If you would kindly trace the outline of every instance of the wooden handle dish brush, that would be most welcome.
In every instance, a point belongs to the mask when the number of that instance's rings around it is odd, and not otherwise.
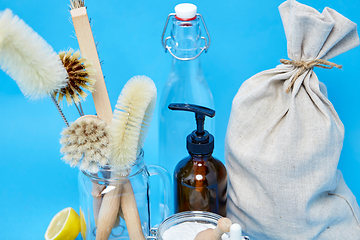
[[[96,116],[92,115],[86,115],[79,118],[67,128],[64,129],[61,134],[62,136],[60,142],[62,146],[60,152],[64,154],[63,160],[71,166],[77,166],[81,170],[87,171],[93,174],[97,173],[99,169],[98,166],[104,166],[108,163],[108,159],[110,154],[109,147],[109,136],[107,124],[102,120]],[[105,187],[93,182],[92,194],[93,198],[93,209],[95,222],[97,223],[98,215],[100,208],[102,197],[101,193]]]
[[[152,117],[155,108],[157,92],[154,82],[149,78],[145,76],[137,76],[132,78],[126,83],[119,96],[115,109],[111,127],[111,155],[110,164],[114,169],[119,171],[125,177],[129,174],[129,170],[131,166],[136,160],[139,153],[143,146]],[[141,223],[136,203],[136,201],[130,181],[127,181],[123,186],[121,198],[121,208],[124,216],[130,239],[133,240],[145,240],[142,230]]]
[[[87,58],[92,62],[96,72],[95,78],[96,82],[94,87],[95,91],[93,97],[98,116],[107,123],[110,124],[112,117],[111,107],[107,92],[98,57],[96,48],[88,18],[86,9],[83,2],[74,0],[71,3],[73,9],[70,11],[81,51],[83,56]],[[113,190],[104,195],[99,212],[96,240],[106,240],[109,236],[116,220],[118,209],[120,205],[121,186],[116,186]],[[124,216],[129,216],[126,224],[128,229],[130,239],[135,240],[145,239],[142,232],[138,213],[133,210],[137,209],[134,195],[131,188],[127,186],[127,197],[123,197],[122,208]],[[139,140],[131,156],[126,155],[125,161],[117,156],[110,158],[112,159],[116,159],[113,165],[122,168],[126,168],[130,166],[131,161],[135,161],[140,148],[142,147],[143,138],[145,130],[137,136]],[[143,118],[140,124],[142,124],[146,118],[145,123],[148,119],[149,113],[145,112],[149,109],[153,110],[148,106],[155,107],[149,103],[153,103],[154,96],[151,96],[151,101],[146,103]],[[124,125],[114,124],[119,128],[127,128],[129,125]],[[115,143],[115,150],[125,149]],[[132,143],[128,142],[126,146],[135,145]],[[155,89],[155,100],[156,98],[156,87]],[[139,125],[140,129],[141,129],[143,125]],[[121,164],[117,161],[121,159]],[[135,158],[132,158],[133,154]],[[115,136],[115,138],[120,136]]]
[[[71,9],[70,11],[72,19],[79,45],[82,55],[86,58],[92,63],[95,70],[95,74],[94,78],[96,81],[94,88],[95,90],[92,95],[97,113],[98,116],[102,119],[109,125],[110,125],[112,117],[112,110],[105,83],[99,59],[95,43],[89,21],[86,8],[85,6],[80,7],[81,5],[72,4],[72,6],[77,6],[78,8]],[[74,2],[82,2],[80,1],[71,1]]]
[[[220,240],[223,234],[230,231],[230,228],[232,224],[231,220],[227,218],[223,217],[224,218],[219,219],[217,227],[214,229],[209,228],[197,234],[194,240]]]
[[[114,112],[114,116],[109,130],[110,136],[110,144],[111,157],[108,164],[114,171],[112,178],[124,179],[123,182],[115,181],[108,186],[111,190],[104,194],[98,216],[97,223],[96,239],[107,240],[117,219],[120,205],[125,220],[129,236],[131,240],[145,240],[137,207],[135,197],[131,183],[127,178],[132,165],[136,160],[144,144],[147,132],[155,107],[157,94],[155,85],[151,79],[145,76],[136,76],[127,82],[121,92]]]
[[[92,95],[97,113],[98,116],[102,119],[109,125],[110,125],[112,117],[112,110],[105,83],[96,47],[92,32],[89,21],[86,8],[84,5],[84,1],[78,0],[70,0],[72,8],[70,11],[73,23],[78,41],[79,45],[82,55],[91,61],[96,72],[94,77],[96,81],[94,87],[94,91]],[[115,197],[107,196],[107,193],[104,197],[105,205],[114,206],[120,204],[120,197]],[[101,227],[97,229],[97,235],[105,237],[97,237],[97,239],[109,239],[106,237],[108,230],[105,229],[110,228],[107,226],[103,228],[103,224],[101,224]],[[120,196],[120,188],[115,188],[112,194]],[[101,210],[101,207],[95,205],[96,204],[98,205],[102,203],[95,200],[94,205],[94,209],[97,209]],[[101,213],[94,212],[95,217]],[[94,191],[98,189],[95,185],[93,189]],[[108,204],[108,198],[111,198],[111,200]],[[100,192],[94,194],[100,195]],[[103,212],[105,211],[103,206]],[[106,232],[105,236],[103,232]]]

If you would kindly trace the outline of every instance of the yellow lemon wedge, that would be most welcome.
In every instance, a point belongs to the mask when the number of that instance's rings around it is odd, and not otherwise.
[[[45,240],[75,240],[78,235],[80,231],[80,220],[79,216],[73,208],[69,207],[62,210],[55,215],[51,221],[46,231],[45,236]]]
[[[80,219],[81,231],[81,235],[83,240],[86,240],[86,221],[82,210],[80,206]]]

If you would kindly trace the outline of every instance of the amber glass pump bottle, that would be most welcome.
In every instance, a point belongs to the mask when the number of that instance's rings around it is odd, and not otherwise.
[[[169,105],[169,109],[174,110],[178,110],[194,112],[196,121],[197,129],[187,136],[186,143],[189,156],[180,161],[175,168],[174,175],[175,212],[190,211],[207,211],[219,214],[226,217],[227,185],[227,174],[226,169],[222,162],[212,156],[214,145],[214,136],[204,129],[205,116],[214,117],[215,111],[211,109],[191,104],[173,103]]]

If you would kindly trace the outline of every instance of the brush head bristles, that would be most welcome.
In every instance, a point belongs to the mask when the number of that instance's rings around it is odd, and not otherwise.
[[[95,116],[85,115],[73,123],[61,133],[62,137],[60,141],[62,147],[60,151],[64,155],[63,160],[71,166],[73,167],[77,166],[82,170],[88,171],[92,173],[98,172],[100,166],[105,166],[108,162],[108,158],[110,157],[109,140],[109,129],[105,122]]]
[[[17,83],[20,89],[26,97],[33,99],[41,98],[48,95],[52,92],[65,86],[67,82],[67,73],[56,53],[48,43],[22,20],[18,16],[14,15],[11,10],[7,9],[0,13],[0,67],[5,72]]]
[[[81,101],[81,99],[85,99],[87,95],[85,91],[93,92],[94,90],[95,79],[91,77],[96,73],[92,66],[85,58],[81,57],[79,51],[73,52],[75,51],[71,49],[66,52],[61,52],[58,54],[68,74],[68,82],[66,86],[60,89],[53,92],[54,97],[60,103],[65,96],[66,100],[69,105],[73,102],[77,103]]]
[[[85,1],[83,0],[70,0],[70,8],[72,9],[81,8],[79,7],[84,7],[85,5]]]
[[[149,78],[145,76],[135,76],[128,81],[122,90],[115,107],[114,114],[110,128],[111,130],[111,143],[110,141],[111,152],[110,165],[116,169],[125,169],[131,166],[135,161],[140,151],[143,146],[156,104],[157,91],[154,82]]]

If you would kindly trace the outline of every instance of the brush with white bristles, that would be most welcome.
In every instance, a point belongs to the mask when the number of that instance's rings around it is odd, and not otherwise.
[[[127,169],[134,163],[140,151],[144,145],[144,143],[156,104],[157,91],[154,82],[149,78],[145,76],[135,76],[126,83],[118,99],[114,112],[114,116],[110,127],[111,129],[111,138],[112,140],[110,144],[112,158],[111,156],[110,165],[115,169]]]
[[[97,116],[89,115],[84,115],[78,119],[67,128],[64,129],[62,133],[62,137],[60,141],[62,147],[60,151],[64,154],[63,160],[71,166],[77,166],[80,170],[87,171],[97,176],[97,172],[99,171],[99,167],[102,167],[108,164],[108,160],[110,156],[109,140],[109,128],[106,123]],[[93,197],[93,211],[95,223],[97,223],[102,199],[102,195],[101,193],[104,188],[105,187],[94,182],[93,183],[92,193]]]
[[[107,124],[102,120],[96,116],[90,115],[86,115],[79,118],[61,133],[62,137],[60,141],[62,147],[60,151],[64,154],[63,160],[71,166],[74,167],[79,167],[80,170],[87,171],[91,173],[97,173],[99,170],[99,166],[102,167],[108,164],[108,159],[110,156],[109,141],[109,132]]]
[[[52,92],[60,90],[68,84],[68,74],[62,62],[57,54],[47,42],[29,26],[9,9],[0,12],[0,68],[10,76],[17,84],[24,95],[31,99],[37,99],[50,95],[67,126],[69,125],[60,107],[53,97]]]
[[[68,75],[58,55],[46,41],[21,19],[12,13],[10,8],[0,12],[0,67],[5,72],[15,81],[25,96],[31,99],[41,98],[46,96],[66,85],[68,80]]]
[[[121,92],[116,105],[112,122],[110,126],[110,133],[111,139],[110,143],[111,157],[109,161],[110,166],[117,171],[120,175],[114,177],[126,177],[129,173],[130,168],[135,162],[139,153],[143,146],[152,117],[155,108],[157,92],[154,82],[149,78],[145,76],[135,76],[127,82]],[[100,210],[98,219],[96,240],[106,240],[109,236],[116,220],[119,209],[120,201],[121,203],[121,208],[126,224],[128,233],[131,240],[145,240],[137,207],[136,202],[131,183],[128,179],[125,184],[115,186],[116,191],[112,191],[104,195]]]

